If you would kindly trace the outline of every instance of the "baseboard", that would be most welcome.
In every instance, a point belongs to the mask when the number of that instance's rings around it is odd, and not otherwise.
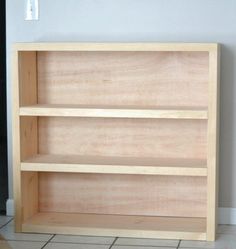
[[[218,223],[221,224],[236,225],[236,208],[224,208],[222,207],[218,209]]]
[[[8,199],[6,203],[6,212],[7,216],[14,216],[14,200],[12,199]]]
[[[222,207],[218,209],[218,223],[221,224],[236,225],[236,208],[222,208]],[[7,210],[7,215],[10,216],[14,216],[14,200],[12,199],[8,199],[6,204]]]

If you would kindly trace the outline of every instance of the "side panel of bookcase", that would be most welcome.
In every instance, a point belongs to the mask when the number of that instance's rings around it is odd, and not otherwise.
[[[21,180],[20,173],[21,175],[20,168],[20,140],[19,117],[19,79],[18,56],[18,52],[17,50],[13,50],[12,57],[12,113],[12,129],[13,161],[13,183],[14,193],[15,215],[15,231],[17,232],[21,232],[22,215],[21,212]]]
[[[22,222],[36,213],[38,208],[38,174],[35,172],[25,172],[21,174],[20,167],[20,161],[36,153],[38,149],[37,134],[37,117],[23,118],[25,117],[19,118],[19,107],[22,105],[37,104],[37,86],[36,63],[36,52],[20,52],[15,50],[13,53],[13,72],[12,76],[13,102],[12,101],[13,115],[12,119],[13,127],[13,157],[14,191],[16,232],[20,232]]]
[[[209,88],[208,119],[208,149],[207,154],[208,166],[208,177],[207,190],[208,194],[207,199],[207,241],[214,241],[215,239],[217,224],[217,219],[218,197],[218,157],[219,121],[219,44],[216,49],[210,50],[209,55]]]
[[[38,172],[21,172],[21,187],[22,191],[21,195],[22,199],[22,221],[24,221],[32,216],[38,212]],[[30,156],[37,154],[38,148],[38,133],[37,126],[38,124],[37,117],[20,117],[20,131],[21,161]]]

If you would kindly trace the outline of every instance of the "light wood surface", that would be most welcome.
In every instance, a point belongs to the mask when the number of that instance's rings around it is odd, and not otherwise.
[[[33,51],[28,51],[26,52],[19,52],[19,80],[20,82],[19,87],[20,95],[19,93],[20,101],[20,106],[36,104],[37,102],[37,94],[38,96],[37,87],[37,76],[38,78],[37,71],[37,53]]]
[[[150,106],[168,106],[207,107],[208,85],[208,67],[209,61],[207,52],[105,52],[38,52],[37,56],[38,60],[37,66],[38,76],[38,104],[71,104],[94,105],[117,105],[121,106],[132,105],[149,107]]]
[[[207,157],[208,161],[207,163],[208,167],[207,190],[208,195],[207,198],[207,241],[214,241],[215,239],[217,227],[217,220],[218,198],[218,171],[219,141],[219,77],[219,52],[219,47],[215,50],[209,53],[209,58],[210,62],[209,67],[209,104],[208,102],[209,112],[208,128],[207,137],[208,141]]]
[[[148,158],[116,157],[82,156],[74,155],[36,155],[21,162],[21,171],[57,172],[94,173],[127,174],[170,175],[195,176],[207,176],[206,160],[196,159],[181,159],[177,158],[173,159],[165,158]]]
[[[207,143],[206,139],[207,125],[206,120],[189,120],[147,119],[117,119],[87,118],[56,118],[40,117],[38,122],[39,146],[39,154],[59,154],[78,155],[111,156],[138,157],[142,154],[142,157],[181,158],[192,158],[201,159],[206,158],[206,149]]]
[[[38,212],[38,172],[22,172],[21,174],[22,208],[22,212],[23,214],[22,219],[23,221],[29,218]],[[27,158],[37,154],[38,148],[38,136],[37,117],[20,117],[20,132],[21,160],[25,160]]]
[[[81,214],[50,213],[39,213],[35,216],[23,223],[23,231],[26,232],[54,233],[65,234],[92,235],[99,236],[112,236],[150,238],[173,239],[204,240],[206,239],[206,219],[202,218],[184,218],[162,217],[136,216],[105,215]]]
[[[155,43],[150,43],[146,42],[138,43],[139,42],[133,43],[92,43],[68,43],[70,42],[62,43],[58,43],[52,42],[48,43],[15,43],[12,47],[16,50],[25,51],[197,51],[208,51],[206,52],[213,51],[217,48],[217,43]]]
[[[219,92],[217,84],[219,77],[219,45],[211,43],[200,44],[192,43],[30,43],[13,45],[13,73],[12,78],[13,100],[13,147],[15,218],[16,231],[89,235],[141,237],[214,241],[215,237],[217,201],[217,188],[218,118]]]
[[[38,213],[39,204],[38,201],[39,200],[38,193],[38,173],[36,172],[22,172],[21,174],[21,178],[22,198],[22,208],[23,216],[22,218],[23,222],[25,221],[37,213]]]
[[[22,161],[29,157],[33,156],[33,155],[37,154],[38,150],[38,122],[37,117],[20,117],[20,133],[21,141],[20,139],[21,145],[21,159]]]
[[[13,109],[13,117],[12,121],[13,125],[13,162],[14,168],[13,172],[14,176],[14,191],[15,213],[15,228],[17,232],[21,232],[21,226],[23,219],[27,219],[33,215],[38,211],[38,200],[37,195],[38,191],[37,184],[37,173],[21,173],[20,165],[20,161],[36,153],[38,149],[37,132],[37,118],[33,117],[28,117],[27,119],[23,117],[20,120],[19,111],[19,105],[29,105],[37,103],[37,86],[36,63],[36,52],[23,52],[13,51],[13,76],[12,74],[13,82],[12,86],[13,92],[13,101],[12,105]]]
[[[19,76],[18,72],[19,60],[19,55],[17,51],[13,51],[12,56],[12,112],[12,162],[14,167],[13,170],[13,177],[14,199],[15,222],[15,231],[17,232],[21,232],[22,224],[22,215],[23,217],[22,210],[21,187],[20,158],[20,132],[19,109]]]
[[[23,53],[19,51],[19,96],[20,106],[35,104],[37,103],[37,58],[36,52],[32,51],[28,51]],[[21,181],[21,202],[22,222],[34,215],[38,212],[38,172],[19,172],[20,177]],[[20,117],[20,155],[21,161],[36,154],[38,150],[38,124],[37,117]]]
[[[147,109],[140,107],[135,106],[131,107],[107,106],[94,106],[68,105],[64,105],[47,104],[43,105],[36,105],[24,107],[20,107],[20,116],[43,116],[78,117],[94,117],[127,118],[158,118],[181,119],[207,119],[207,110],[204,108],[180,108],[182,107],[174,108],[167,108],[163,107],[158,109],[151,108]]]
[[[166,216],[195,217],[206,217],[206,177],[164,176],[136,175],[100,174],[85,174],[63,173],[50,173],[39,173],[39,210],[42,212],[58,212],[81,213],[119,214],[126,215]],[[77,191],[70,191],[73,189]]]

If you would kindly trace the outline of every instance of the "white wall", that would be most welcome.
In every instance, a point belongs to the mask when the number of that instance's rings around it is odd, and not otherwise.
[[[222,44],[221,105],[220,163],[220,194],[219,205],[222,207],[236,207],[236,153],[234,153],[236,148],[236,134],[235,111],[236,103],[235,99],[236,69],[235,59],[236,53],[236,0],[53,0],[39,0],[40,4],[40,20],[35,22],[30,22],[24,21],[24,0],[7,0],[7,32],[8,62],[8,124],[9,146],[9,180],[10,198],[12,198],[12,171],[11,148],[11,89],[10,74],[11,70],[10,59],[11,44],[15,42],[56,41],[141,41],[178,42],[218,42]]]

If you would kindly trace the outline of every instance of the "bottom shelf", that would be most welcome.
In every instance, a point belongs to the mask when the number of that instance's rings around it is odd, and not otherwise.
[[[22,226],[22,232],[29,232],[46,233],[63,234],[85,235],[106,236],[137,237],[150,238],[177,239],[200,240],[206,240],[206,218],[189,218],[167,217],[134,216],[110,215],[84,214],[54,213],[38,213],[26,221]]]

